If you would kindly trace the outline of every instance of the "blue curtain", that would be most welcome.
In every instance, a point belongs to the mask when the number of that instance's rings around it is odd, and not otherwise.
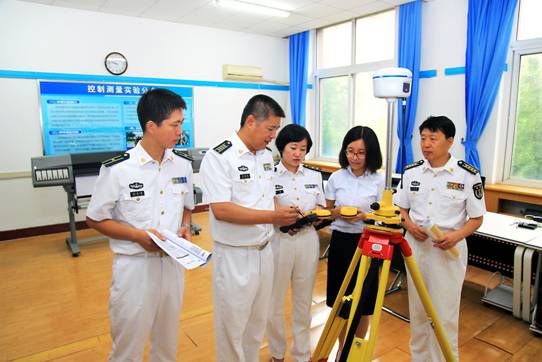
[[[290,100],[292,120],[294,124],[305,126],[306,110],[306,98],[307,90],[306,86],[308,74],[308,59],[309,31],[303,32],[289,36],[289,63],[290,85]]]
[[[465,81],[466,123],[466,137],[463,142],[465,149],[465,157],[467,162],[480,169],[480,161],[477,149],[477,143],[486,126],[494,105],[503,71],[505,70],[506,57],[509,45],[515,10],[518,0],[469,0],[468,7],[468,18]]]
[[[399,13],[398,44],[398,67],[407,68],[411,70],[413,75],[411,91],[411,95],[406,102],[406,110],[404,120],[403,118],[401,101],[398,102],[398,124],[397,133],[400,143],[397,157],[396,168],[396,172],[402,174],[404,166],[413,162],[412,143],[411,144],[413,130],[415,122],[418,99],[420,64],[421,36],[422,20],[422,1],[419,0],[399,6]],[[404,165],[402,157],[404,151]]]

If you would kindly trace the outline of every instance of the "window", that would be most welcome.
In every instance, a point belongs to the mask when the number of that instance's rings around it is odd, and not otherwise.
[[[542,24],[536,15],[542,13],[542,3],[538,0],[521,0],[520,4],[516,40],[511,43],[513,57],[512,76],[512,90],[511,95],[508,139],[506,157],[505,178],[507,182],[539,187],[542,185],[542,154],[540,149],[542,134]]]
[[[317,50],[315,75],[317,88],[317,117],[318,121],[317,156],[325,160],[337,160],[343,137],[350,128],[356,125],[369,126],[376,132],[380,142],[382,154],[385,160],[385,141],[387,133],[387,101],[373,97],[372,76],[375,70],[396,65],[396,10],[391,10],[318,30],[316,44]]]

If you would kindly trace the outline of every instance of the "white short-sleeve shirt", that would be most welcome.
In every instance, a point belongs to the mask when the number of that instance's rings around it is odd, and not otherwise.
[[[413,222],[419,225],[425,220],[429,219],[443,230],[456,230],[461,228],[469,218],[476,218],[482,216],[486,212],[481,178],[478,172],[469,165],[470,171],[458,166],[460,161],[452,156],[443,167],[432,168],[427,160],[419,161],[414,164],[420,164],[406,170],[403,176],[403,187],[399,186],[394,197],[394,203],[401,208],[410,209],[409,215]]]
[[[378,172],[373,173],[367,172],[360,176],[353,175],[350,167],[346,167],[335,172],[330,177],[325,188],[325,199],[335,201],[335,207],[349,206],[358,208],[362,212],[367,213],[372,211],[370,205],[381,200],[385,184],[385,175]],[[354,223],[350,223],[342,219],[338,218],[331,224],[331,229],[349,233],[361,233],[365,225],[363,221],[359,221]]]
[[[276,167],[275,176],[275,196],[280,206],[296,206],[304,213],[314,209],[319,205],[325,207],[325,199],[322,187],[322,177],[320,172],[301,166],[298,167],[297,171],[293,173],[286,169],[281,161]]]
[[[92,220],[99,221],[110,219],[133,226],[138,229],[167,229],[176,233],[180,228],[184,208],[193,209],[194,203],[191,162],[175,154],[169,148],[165,152],[161,164],[151,158],[139,143],[135,148],[126,152],[131,156],[125,160],[108,167],[102,165],[86,215]],[[110,239],[110,246],[114,253],[120,254],[133,255],[146,252],[139,244],[126,240]]]
[[[250,151],[235,132],[231,137],[211,149],[205,154],[200,169],[204,199],[209,204],[225,202],[231,202],[247,208],[262,210],[274,210],[274,164],[271,151],[267,149],[259,150],[254,153]],[[212,208],[209,213],[211,230],[214,241],[233,246],[258,246],[270,239],[273,233],[273,225],[269,224],[241,225],[215,219]]]

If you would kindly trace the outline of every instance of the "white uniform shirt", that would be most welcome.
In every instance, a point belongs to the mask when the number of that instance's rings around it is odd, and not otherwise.
[[[131,158],[108,167],[102,166],[96,182],[93,194],[87,212],[87,216],[96,221],[111,219],[130,225],[138,229],[167,229],[177,234],[181,224],[183,213],[183,208],[194,209],[194,203],[191,162],[173,153],[171,149],[166,150],[161,164],[151,158],[139,143],[135,148],[127,151]],[[138,243],[126,240],[110,239],[110,246],[114,253],[120,254],[133,255],[146,252]]]
[[[281,206],[297,206],[304,213],[309,211],[315,209],[317,205],[325,206],[325,199],[322,187],[322,177],[320,172],[300,166],[295,174],[287,170],[281,161],[276,167],[275,176],[275,195],[278,201]]]
[[[419,225],[427,218],[444,230],[456,230],[461,228],[469,218],[476,218],[481,216],[486,212],[480,175],[472,173],[459,166],[457,158],[451,157],[443,167],[432,168],[426,159],[421,165],[406,170],[403,177],[403,189],[399,186],[394,197],[394,203],[401,208],[410,209],[409,215],[413,222]]]
[[[230,138],[207,152],[204,157],[200,169],[205,199],[208,204],[226,202],[231,202],[247,208],[262,210],[274,210],[274,164],[271,151],[264,149],[251,153],[235,132]],[[215,219],[211,208],[210,213],[210,223],[212,235],[215,241],[232,246],[258,246],[269,240],[273,233],[273,225],[269,224],[241,225]]]
[[[357,176],[353,174],[349,165],[346,169],[341,169],[333,173],[330,177],[325,188],[325,197],[326,199],[335,201],[335,207],[347,206],[356,207],[362,212],[367,213],[372,211],[370,205],[381,200],[385,184],[385,175],[377,172],[373,173],[366,172],[361,176]],[[364,228],[364,221],[359,221],[354,223],[350,223],[338,217],[331,225],[331,229],[347,233],[361,233]]]

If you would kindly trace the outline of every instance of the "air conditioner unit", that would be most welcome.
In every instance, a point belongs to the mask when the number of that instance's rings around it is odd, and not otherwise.
[[[261,67],[224,64],[223,67],[223,80],[234,80],[257,81],[263,81],[263,72]]]

